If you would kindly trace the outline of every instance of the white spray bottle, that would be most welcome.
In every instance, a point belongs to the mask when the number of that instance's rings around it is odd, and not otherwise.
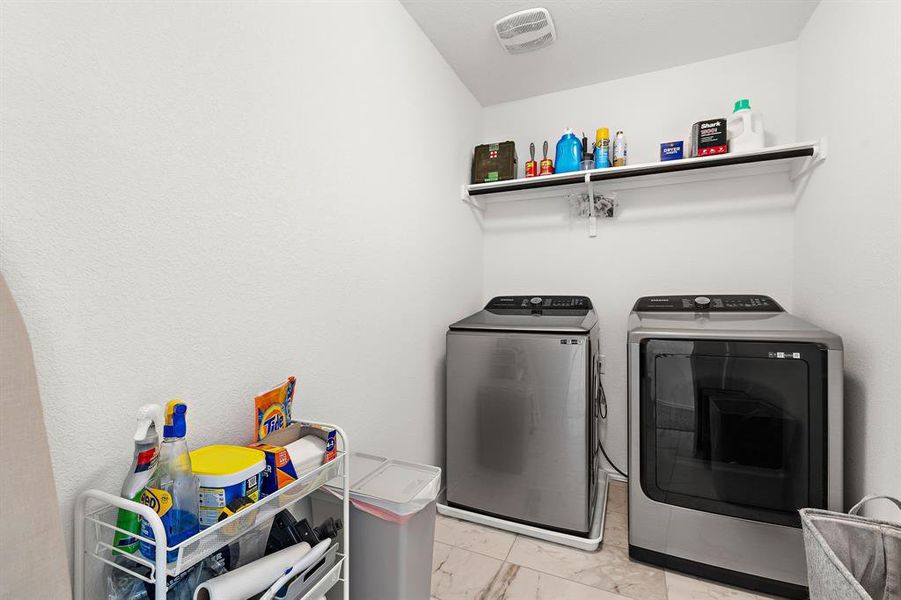
[[[121,490],[121,497],[137,502],[141,502],[141,496],[157,465],[159,441],[158,430],[162,427],[164,420],[163,408],[156,404],[146,404],[139,408],[137,416],[137,428],[134,438],[134,453],[132,463]],[[139,541],[136,536],[140,533],[140,517],[135,513],[120,508],[117,517],[117,528],[129,533],[115,532],[113,545],[119,551],[113,554],[137,552],[139,545]]]

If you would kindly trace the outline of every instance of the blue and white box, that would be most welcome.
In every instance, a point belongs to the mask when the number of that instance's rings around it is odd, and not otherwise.
[[[684,157],[683,150],[683,141],[679,141],[660,143],[660,161],[666,161],[682,159]]]

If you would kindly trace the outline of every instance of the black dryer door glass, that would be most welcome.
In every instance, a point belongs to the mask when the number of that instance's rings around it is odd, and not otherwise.
[[[658,502],[759,521],[798,526],[797,509],[804,507],[823,507],[825,486],[824,449],[826,352],[814,344],[769,342],[645,340],[642,351],[641,426],[641,485],[648,497]]]

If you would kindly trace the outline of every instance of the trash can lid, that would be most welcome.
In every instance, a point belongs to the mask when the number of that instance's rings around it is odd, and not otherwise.
[[[350,458],[350,474],[353,479],[350,486],[352,496],[365,500],[370,499],[386,501],[396,505],[401,505],[426,499],[422,496],[431,496],[426,500],[431,501],[436,496],[440,482],[441,469],[438,467],[372,455],[352,452]]]

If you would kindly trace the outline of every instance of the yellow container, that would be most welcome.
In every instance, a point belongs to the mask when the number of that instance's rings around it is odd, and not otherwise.
[[[225,508],[242,497],[255,503],[259,498],[261,475],[265,467],[265,455],[262,451],[247,447],[226,445],[211,445],[190,452],[191,462],[194,474],[199,480],[200,513],[199,518],[201,528],[206,528],[216,523]]]

